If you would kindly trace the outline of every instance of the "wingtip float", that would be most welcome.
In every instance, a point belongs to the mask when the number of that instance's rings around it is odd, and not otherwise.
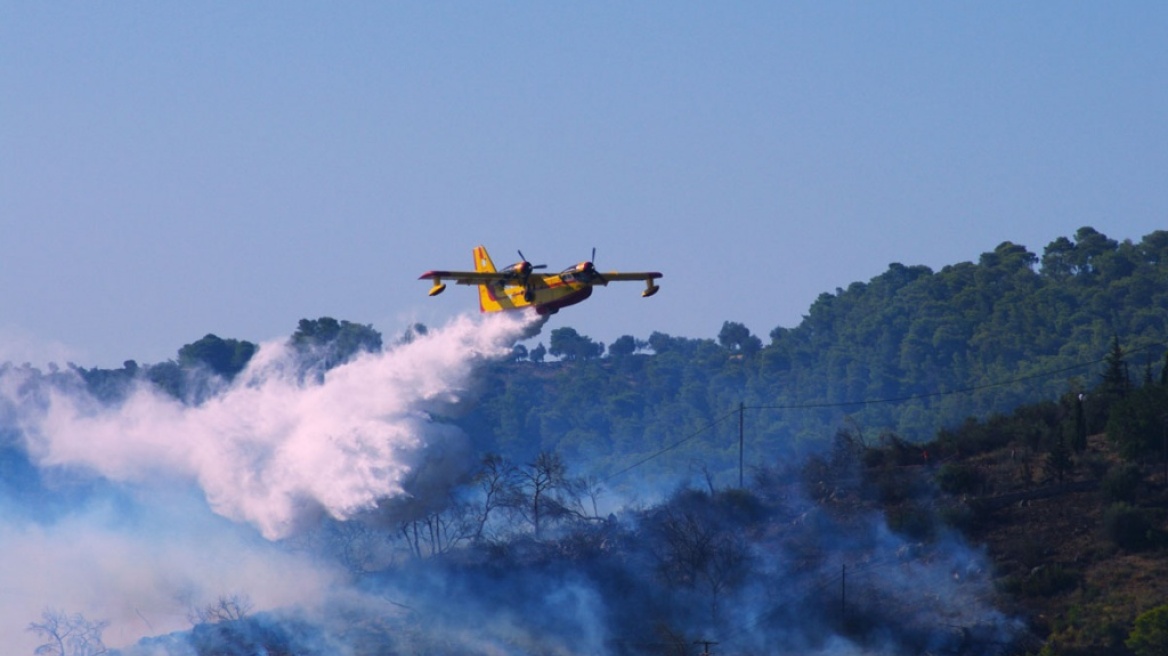
[[[655,295],[660,289],[654,281],[662,277],[661,272],[638,272],[630,273],[608,272],[602,273],[594,266],[595,248],[591,260],[576,264],[558,273],[535,273],[547,265],[532,265],[519,250],[520,261],[497,271],[484,246],[474,248],[475,271],[456,271],[434,270],[423,273],[418,279],[431,281],[430,297],[440,294],[447,288],[444,279],[463,285],[474,285],[478,287],[481,312],[489,312],[533,308],[541,315],[553,314],[561,308],[581,302],[590,296],[594,286],[616,281],[642,281],[647,284],[641,295],[646,298]]]

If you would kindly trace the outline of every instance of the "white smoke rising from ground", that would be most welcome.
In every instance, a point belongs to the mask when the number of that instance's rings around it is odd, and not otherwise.
[[[0,362],[9,362],[19,364],[28,363],[32,366],[41,366],[50,363],[76,361],[82,355],[73,349],[58,341],[41,339],[16,326],[0,324]]]
[[[252,523],[269,539],[280,539],[295,531],[298,522],[322,510],[341,520],[372,506],[379,500],[403,494],[402,486],[425,449],[457,437],[458,430],[431,422],[428,413],[455,405],[467,389],[475,362],[506,355],[526,322],[503,314],[480,319],[461,318],[445,327],[379,354],[365,354],[324,374],[323,380],[302,381],[289,349],[280,344],[266,344],[229,389],[197,406],[185,405],[146,385],[139,387],[122,406],[111,408],[60,390],[52,390],[46,411],[23,426],[31,454],[41,466],[82,466],[116,482],[140,482],[176,476],[197,482],[214,511],[231,519]]]
[[[441,481],[414,482],[412,475],[456,475],[449,467],[421,466],[431,455],[455,447],[464,438],[456,428],[430,421],[430,413],[454,410],[469,391],[477,362],[506,355],[530,321],[524,317],[496,315],[461,319],[378,354],[365,354],[320,376],[303,376],[292,352],[280,343],[265,344],[231,385],[198,406],[185,405],[143,383],[119,406],[105,406],[82,392],[54,387],[29,392],[24,372],[0,373],[0,404],[6,428],[18,427],[31,460],[51,479],[96,481],[48,518],[3,511],[19,499],[0,500],[0,642],[15,653],[31,653],[39,642],[26,628],[48,607],[111,622],[105,633],[108,646],[127,645],[141,637],[189,628],[190,605],[212,602],[218,594],[246,594],[257,611],[293,605],[311,609],[343,578],[336,570],[261,539],[236,521],[250,523],[268,540],[284,538],[323,511],[342,519],[374,506],[378,500],[408,493],[402,485],[441,485]]]
[[[193,607],[213,602],[219,595],[245,594],[258,609],[296,605],[312,607],[342,579],[339,572],[255,538],[255,534],[208,512],[206,506],[192,496],[154,489],[142,491],[136,500],[76,509],[69,515],[49,524],[10,521],[0,525],[0,641],[5,647],[2,653],[29,654],[42,642],[26,629],[31,621],[38,620],[42,611],[51,608],[84,615],[90,621],[109,621],[103,640],[110,646],[127,645],[143,637],[189,628],[188,615]]]

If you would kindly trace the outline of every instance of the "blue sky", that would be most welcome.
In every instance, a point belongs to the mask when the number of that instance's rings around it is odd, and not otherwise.
[[[415,320],[434,325],[477,307],[474,292],[461,286],[433,299],[417,276],[427,269],[470,267],[472,246],[484,243],[500,265],[517,259],[516,249],[555,270],[586,258],[595,246],[600,270],[662,270],[661,294],[641,300],[639,284],[613,285],[554,317],[547,329],[568,325],[606,343],[623,334],[715,337],[724,320],[740,321],[765,340],[775,326],[795,326],[818,294],[881,274],[891,262],[933,266],[969,261],[1008,239],[1040,254],[1046,244],[1087,224],[1116,239],[1136,239],[1168,223],[1168,4],[1158,2],[778,3],[9,2],[0,2],[0,360],[71,361],[87,367],[163,361],[206,333],[259,341],[287,336],[301,319],[328,315],[374,326],[390,337]]]

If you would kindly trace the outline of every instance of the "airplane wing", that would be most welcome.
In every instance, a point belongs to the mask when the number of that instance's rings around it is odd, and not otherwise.
[[[629,273],[610,272],[598,274],[603,282],[603,284],[614,281],[644,281],[646,284],[646,289],[642,291],[642,297],[648,297],[652,296],[658,292],[659,288],[653,281],[663,276],[660,272],[633,272]]]
[[[481,285],[496,281],[503,281],[512,278],[513,274],[507,272],[465,271],[449,271],[436,270],[424,272],[418,280],[430,280],[434,283],[429,292],[429,296],[435,296],[445,291],[446,285],[443,280],[453,280],[456,284],[467,285]]]
[[[608,272],[599,273],[606,281],[648,281],[663,277],[660,272],[634,272],[628,273]]]
[[[471,285],[481,284],[486,282],[506,280],[513,277],[513,275],[505,272],[481,272],[459,271],[437,271],[427,271],[420,276],[418,280],[432,280],[436,281],[445,280],[451,280],[458,284]]]

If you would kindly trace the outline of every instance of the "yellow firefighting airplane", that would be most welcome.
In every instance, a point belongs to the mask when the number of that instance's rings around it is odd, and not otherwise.
[[[660,288],[653,281],[663,275],[657,272],[619,273],[615,272],[601,273],[597,271],[592,261],[581,262],[557,274],[533,272],[547,265],[533,265],[519,252],[521,261],[497,271],[485,248],[479,245],[474,249],[475,271],[428,271],[418,278],[434,282],[428,294],[432,297],[443,292],[447,286],[441,280],[452,280],[458,284],[478,286],[481,312],[494,312],[532,307],[541,315],[553,314],[561,308],[581,302],[590,296],[594,285],[605,285],[613,281],[645,281],[647,286],[642,293],[643,298],[654,295]],[[595,248],[591,257],[595,260]]]

